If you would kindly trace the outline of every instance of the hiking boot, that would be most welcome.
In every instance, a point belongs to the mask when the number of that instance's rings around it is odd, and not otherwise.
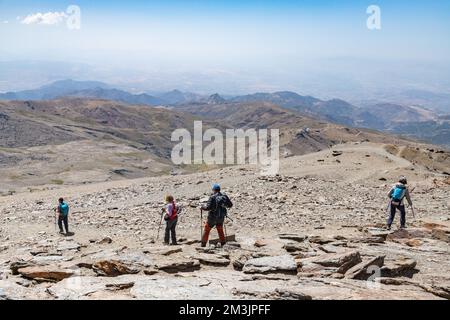
[[[60,229],[59,234],[64,235],[64,231],[62,229],[61,231]]]
[[[220,243],[221,247],[224,247],[226,243],[227,242],[222,242]]]
[[[401,230],[406,229],[406,226],[402,225],[404,226],[400,226],[400,228]]]
[[[176,246],[179,244],[176,242],[169,244],[172,246]]]
[[[391,230],[391,225],[387,225],[386,228],[386,230]]]
[[[201,247],[206,247],[206,242],[202,242],[201,245]]]

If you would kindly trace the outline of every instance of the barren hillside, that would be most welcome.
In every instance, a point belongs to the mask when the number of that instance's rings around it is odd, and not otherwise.
[[[1,238],[0,266],[4,273],[0,282],[0,296],[8,298],[81,299],[168,299],[183,297],[189,299],[256,298],[301,299],[449,299],[449,265],[450,204],[448,197],[450,182],[446,176],[429,171],[385,150],[383,145],[368,143],[349,143],[316,153],[284,159],[281,165],[281,175],[274,177],[261,177],[256,168],[248,166],[232,167],[194,174],[118,181],[75,187],[62,187],[58,190],[21,194],[0,198]],[[209,192],[212,182],[220,182],[235,204],[226,225],[227,234],[237,238],[224,247],[197,248],[200,234],[200,213],[196,207]],[[386,231],[381,228],[385,222],[388,189],[400,174],[407,175],[414,190],[412,195],[416,211],[416,219],[408,209],[407,230]],[[156,238],[163,196],[172,193],[185,208],[177,229],[181,246],[163,247]],[[64,196],[72,206],[71,225],[74,235],[67,237],[57,236],[51,211],[58,196]],[[374,270],[367,272],[369,266],[377,268],[381,276],[376,283],[365,281]]]

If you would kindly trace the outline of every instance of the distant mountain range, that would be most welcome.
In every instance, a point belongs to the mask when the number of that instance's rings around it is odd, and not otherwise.
[[[17,92],[11,92],[0,94],[0,100],[51,100],[65,97],[99,99],[110,100],[134,105],[163,106],[180,109],[186,108],[192,110],[191,105],[202,110],[204,105],[228,105],[246,103],[270,103],[290,110],[305,116],[350,127],[369,128],[413,137],[444,145],[450,146],[450,120],[443,115],[419,106],[408,106],[396,104],[374,102],[360,107],[339,99],[334,99],[325,101],[311,96],[303,96],[294,92],[284,91],[272,93],[258,93],[233,97],[226,99],[217,93],[210,96],[176,90],[156,95],[152,95],[145,93],[135,94],[115,88],[105,83],[94,81],[85,81],[63,80],[36,89]]]

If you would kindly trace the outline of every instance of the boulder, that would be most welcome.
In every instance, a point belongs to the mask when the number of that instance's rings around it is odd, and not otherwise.
[[[310,263],[313,263],[325,267],[332,268],[336,268],[336,272],[344,274],[348,270],[354,266],[362,262],[359,251],[349,251],[351,252],[339,253],[331,253],[322,255],[315,257],[305,259],[304,261],[300,260],[302,266],[300,271],[304,271],[304,266]]]
[[[416,272],[415,268],[418,263],[413,259],[402,257],[394,260],[390,259],[389,260],[385,260],[384,265],[381,269],[381,273],[382,277],[411,277]]]
[[[74,274],[74,270],[64,269],[52,266],[33,266],[31,267],[27,267],[18,269],[18,273],[24,277],[30,279],[42,281],[60,281],[66,278],[70,277]]]
[[[252,258],[250,254],[241,254],[240,256],[232,261],[233,268],[238,271],[242,271],[243,268],[245,264],[248,260]]]
[[[280,256],[274,256],[258,258],[250,259],[246,262],[243,268],[243,273],[274,273],[297,274],[297,265],[294,259],[291,255],[282,255]]]
[[[374,266],[380,268],[383,266],[384,262],[385,256],[378,256],[376,257],[364,262],[364,261],[354,266],[348,270],[345,274],[345,278],[348,279],[362,280],[366,280],[373,274],[369,272],[369,267]]]

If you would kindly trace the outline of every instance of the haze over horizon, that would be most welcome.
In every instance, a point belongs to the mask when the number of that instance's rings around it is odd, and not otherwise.
[[[376,1],[347,1],[343,4],[328,0],[316,1],[152,1],[148,3],[111,1],[61,1],[56,4],[52,1],[18,1],[2,0],[0,4],[0,72],[0,92],[35,88],[40,85],[65,78],[104,81],[135,92],[153,92],[177,89],[202,93],[240,94],[261,91],[291,90],[324,98],[340,97],[354,100],[363,95],[370,99],[389,91],[412,89],[449,93],[450,81],[450,46],[448,40],[450,25],[450,3],[446,1]],[[71,3],[79,6],[81,13],[81,30],[69,30],[66,25],[64,14]],[[365,11],[373,3],[381,8],[381,30],[368,30],[366,23],[369,14]]]

